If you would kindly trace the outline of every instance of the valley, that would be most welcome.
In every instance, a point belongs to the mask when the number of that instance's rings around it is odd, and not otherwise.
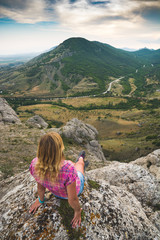
[[[0,155],[3,160],[1,171],[6,172],[6,176],[13,174],[14,164],[8,155],[8,151],[15,155],[14,160],[17,165],[26,167],[36,152],[37,142],[41,133],[35,129],[28,129],[25,125],[26,121],[31,117],[37,114],[41,116],[49,125],[49,129],[63,127],[71,118],[76,118],[94,126],[99,132],[98,139],[103,149],[105,156],[108,161],[112,161],[129,162],[147,154],[160,147],[160,50],[155,50],[143,49],[133,52],[128,52],[99,42],[91,41],[81,38],[70,38],[63,42],[59,46],[32,59],[24,64],[13,66],[0,67],[0,97],[4,97],[18,115],[23,125],[22,129],[8,127],[6,131],[2,128]],[[26,151],[29,145],[32,145],[29,152]],[[8,166],[12,166],[10,173],[8,173]],[[12,139],[7,136],[12,133]],[[20,151],[24,147],[24,152]]]
[[[160,139],[159,135],[160,129],[159,121],[160,117],[160,109],[156,106],[144,109],[139,109],[132,106],[129,108],[117,109],[118,104],[127,104],[128,99],[117,97],[76,97],[74,98],[69,98],[50,100],[43,100],[42,103],[28,105],[26,106],[24,101],[22,106],[17,106],[16,111],[22,122],[25,123],[27,119],[36,114],[41,115],[49,125],[50,128],[64,126],[67,122],[73,118],[76,118],[92,125],[98,130],[99,134],[98,138],[107,159],[128,162],[137,158],[143,156],[156,149],[160,146]],[[142,107],[146,104],[144,100]],[[109,107],[105,109],[104,106],[108,106]],[[14,107],[13,102],[12,105]]]

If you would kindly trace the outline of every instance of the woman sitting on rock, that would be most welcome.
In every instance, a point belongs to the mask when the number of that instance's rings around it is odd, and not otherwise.
[[[77,225],[80,226],[81,222],[81,212],[82,210],[80,206],[78,196],[82,193],[84,186],[84,168],[88,165],[88,161],[84,162],[85,152],[83,151],[80,153],[76,163],[65,159],[63,154],[64,146],[62,139],[58,133],[54,132],[50,132],[41,137],[38,147],[37,157],[32,160],[30,167],[30,172],[33,176],[37,182],[38,196],[36,200],[32,205],[29,212],[34,214],[40,205],[44,203],[44,199],[45,189],[46,188],[50,191],[57,197],[63,199],[68,199],[69,204],[74,210],[74,217],[72,221],[72,226],[74,229]]]

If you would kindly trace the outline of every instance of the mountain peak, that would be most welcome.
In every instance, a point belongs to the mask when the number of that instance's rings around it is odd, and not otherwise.
[[[90,41],[86,39],[81,37],[73,37],[66,39],[63,43],[67,42],[80,41],[85,41],[89,42]]]
[[[146,47],[139,49],[139,51],[156,51],[154,49],[150,49]]]
[[[83,50],[87,51],[89,47],[90,48],[92,44],[92,42],[84,38],[78,37],[73,37],[71,38],[70,38],[64,41],[61,45],[62,45],[67,48],[71,48],[69,49],[78,51]]]

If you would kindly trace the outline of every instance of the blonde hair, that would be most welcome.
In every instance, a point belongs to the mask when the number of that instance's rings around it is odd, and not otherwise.
[[[54,132],[50,132],[41,137],[38,147],[37,156],[38,160],[35,167],[36,173],[40,178],[43,181],[45,178],[47,173],[49,173],[49,176],[52,181],[55,181],[58,175],[61,165],[61,160],[62,160],[64,156],[63,154],[64,146],[63,141],[61,137],[58,133]]]

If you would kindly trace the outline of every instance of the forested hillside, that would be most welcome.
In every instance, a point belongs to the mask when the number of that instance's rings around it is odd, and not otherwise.
[[[126,94],[130,92],[132,86],[125,88],[131,84],[128,81],[129,78],[133,78],[136,87],[135,96],[153,87],[152,91],[160,87],[157,82],[157,79],[159,83],[160,50],[157,51],[145,49],[131,53],[120,49],[115,48],[109,45],[94,41],[93,42],[82,38],[70,38],[65,41],[56,48],[33,59],[21,66],[16,67],[0,68],[0,83],[1,85],[0,90],[4,95],[39,96],[54,96],[77,95],[101,94],[108,86],[108,85],[112,80],[122,76],[125,76],[122,83],[124,89],[122,93]],[[146,78],[152,79],[151,84],[146,83]]]

